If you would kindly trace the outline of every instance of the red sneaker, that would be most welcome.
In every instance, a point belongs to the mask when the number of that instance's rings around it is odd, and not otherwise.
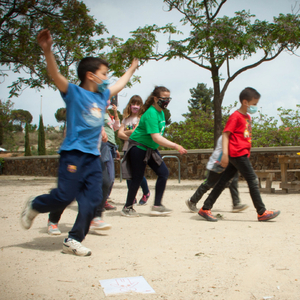
[[[275,211],[270,211],[266,210],[262,215],[258,215],[258,221],[266,221],[276,218],[280,213],[280,211],[279,210]]]
[[[107,210],[117,210],[117,207],[114,206],[108,203],[108,201],[106,201],[104,205],[104,209]]]
[[[207,220],[207,221],[216,222],[218,221],[217,218],[212,215],[211,210],[204,210],[201,208],[198,213],[201,216]]]

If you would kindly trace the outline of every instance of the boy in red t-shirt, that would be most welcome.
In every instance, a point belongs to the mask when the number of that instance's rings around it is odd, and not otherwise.
[[[252,200],[258,214],[258,221],[266,221],[277,217],[280,213],[280,211],[267,211],[261,197],[258,184],[258,180],[249,159],[251,146],[251,116],[247,113],[254,114],[257,110],[257,104],[260,98],[260,94],[253,88],[247,87],[240,94],[239,98],[242,106],[230,116],[223,131],[223,144],[222,142],[223,153],[220,164],[222,167],[226,168],[219,180],[208,197],[205,201],[203,207],[199,210],[198,214],[209,221],[217,222],[217,218],[211,214],[211,209],[218,198],[224,189],[227,183],[235,174],[238,170],[243,176],[247,182]]]

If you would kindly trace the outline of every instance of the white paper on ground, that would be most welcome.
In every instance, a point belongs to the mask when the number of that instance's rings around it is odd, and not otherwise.
[[[132,277],[118,278],[103,280],[99,280],[100,283],[103,289],[106,296],[109,295],[121,293],[128,293],[132,292],[139,293],[155,293],[155,292],[152,288],[147,282],[142,275],[137,277]]]

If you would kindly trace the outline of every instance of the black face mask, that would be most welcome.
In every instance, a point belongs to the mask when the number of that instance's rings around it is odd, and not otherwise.
[[[170,97],[165,97],[167,98],[158,98],[158,103],[157,101],[158,106],[162,108],[163,109],[165,109],[168,105],[170,103],[171,99]]]

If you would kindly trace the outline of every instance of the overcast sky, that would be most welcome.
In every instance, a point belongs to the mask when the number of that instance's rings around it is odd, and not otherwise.
[[[296,109],[296,104],[300,104],[300,95],[299,71],[300,57],[284,53],[273,61],[264,63],[258,67],[240,74],[229,86],[223,101],[223,106],[227,106],[237,101],[240,91],[245,87],[250,86],[258,90],[262,96],[258,105],[263,114],[270,116],[277,116],[277,107]],[[136,75],[141,76],[141,83],[125,89],[121,93],[119,99],[119,110],[122,112],[130,97],[135,94],[140,95],[144,101],[156,85],[163,85],[170,89],[172,100],[169,106],[172,121],[179,121],[183,120],[182,114],[188,111],[187,107],[190,96],[190,89],[196,87],[198,83],[205,83],[208,87],[212,87],[210,72],[199,67],[186,60],[172,60],[168,62],[162,61],[157,62],[152,61],[141,67],[136,71]],[[140,26],[156,24],[162,26],[172,22],[180,27],[183,32],[188,33],[188,29],[180,25],[181,16],[177,11],[167,12],[162,0],[84,0],[92,15],[106,26],[109,32],[109,36],[113,35],[126,39],[130,36],[129,32],[136,29]],[[58,125],[54,116],[57,109],[65,105],[58,92],[46,88],[40,92],[27,89],[17,98],[10,99],[15,103],[14,108],[28,110],[33,116],[33,124],[38,124],[40,111],[41,95],[43,100],[42,109],[44,125]],[[227,15],[232,16],[234,12],[245,9],[256,15],[257,19],[270,21],[280,13],[291,13],[291,7],[295,4],[295,0],[229,0],[223,7],[219,16]],[[9,91],[7,87],[16,76],[11,74],[0,86],[1,97],[4,101],[8,99]],[[257,60],[260,56],[244,61],[239,59],[231,66],[231,75],[236,70]],[[164,49],[165,45],[162,39],[158,49]]]

